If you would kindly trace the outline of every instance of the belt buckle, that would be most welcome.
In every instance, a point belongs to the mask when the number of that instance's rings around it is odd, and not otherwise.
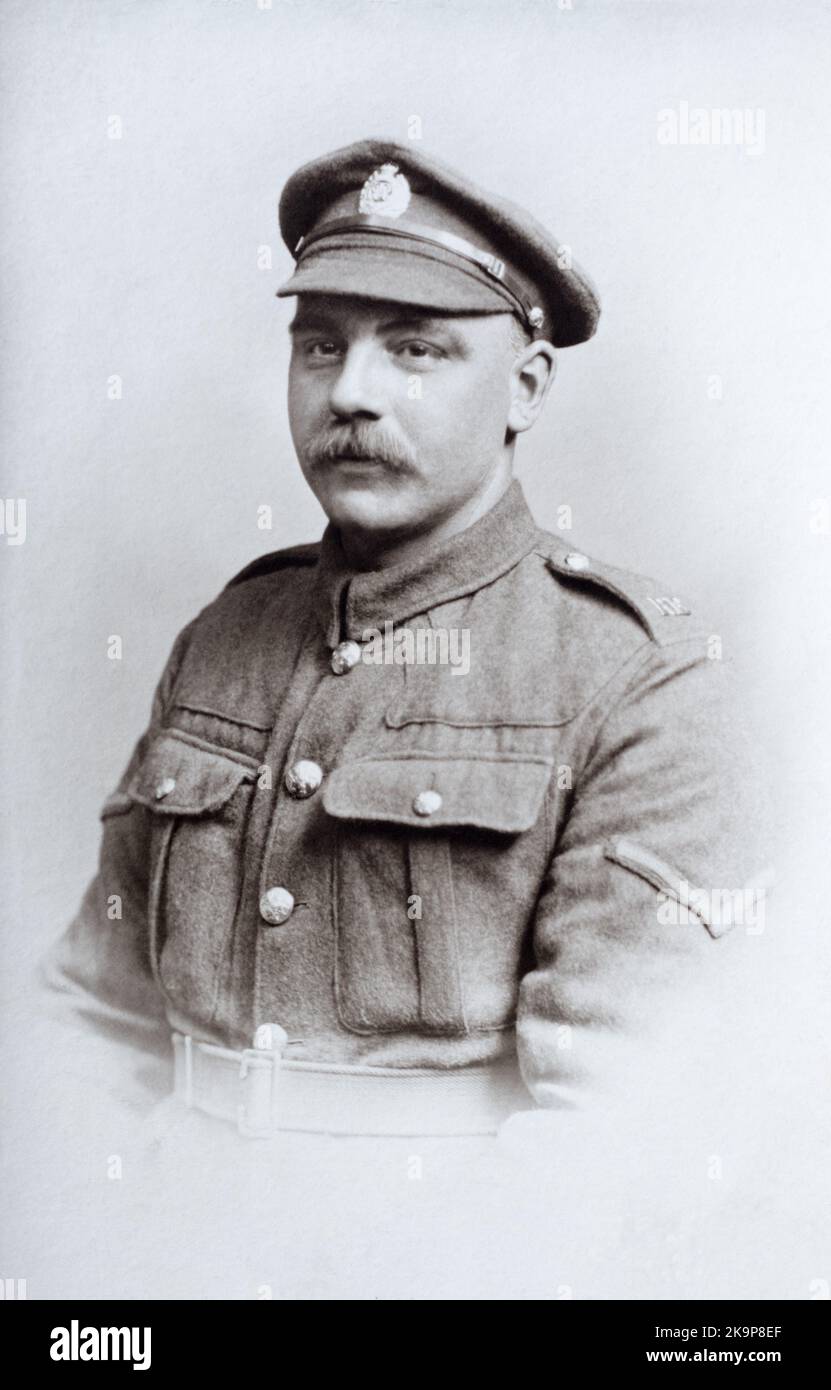
[[[259,1027],[254,1035],[254,1047],[242,1050],[239,1071],[240,1088],[243,1093],[237,1111],[237,1128],[241,1136],[253,1138],[271,1137],[276,1131],[277,1105],[282,1053],[287,1037],[280,1025],[266,1024]]]

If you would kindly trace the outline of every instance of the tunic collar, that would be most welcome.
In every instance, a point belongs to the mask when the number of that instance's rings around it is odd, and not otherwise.
[[[514,479],[497,504],[466,530],[427,549],[422,555],[397,565],[370,571],[356,571],[346,560],[337,528],[329,524],[324,534],[315,577],[315,606],[328,645],[333,648],[344,639],[361,641],[367,628],[383,629],[385,622],[399,623],[439,605],[475,591],[502,576],[534,548],[540,534],[528,507],[519,481]]]

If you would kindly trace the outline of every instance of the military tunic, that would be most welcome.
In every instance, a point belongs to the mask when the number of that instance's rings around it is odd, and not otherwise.
[[[364,573],[350,568],[331,524],[320,543],[267,555],[241,574],[180,633],[156,692],[151,721],[103,812],[100,870],[49,963],[51,982],[90,1011],[158,1048],[171,1028],[241,1049],[259,1024],[278,1021],[288,1034],[287,1058],[380,1066],[454,1068],[516,1055],[531,1098],[546,1106],[569,1105],[607,1076],[618,1046],[679,990],[696,961],[722,949],[724,891],[740,891],[760,868],[744,743],[736,734],[725,663],[714,651],[711,634],[678,599],[647,580],[600,564],[537,527],[516,480],[493,510],[462,533],[403,564]],[[469,634],[469,670],[412,653],[441,653],[440,633]],[[399,656],[379,658],[374,632],[395,634]]]

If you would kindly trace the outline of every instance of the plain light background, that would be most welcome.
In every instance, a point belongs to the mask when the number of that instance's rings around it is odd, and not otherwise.
[[[766,765],[779,830],[786,927],[767,976],[790,960],[773,1048],[784,1070],[816,1057],[827,997],[828,657],[829,535],[816,504],[830,495],[828,96],[829,4],[572,0],[354,0],[87,0],[4,0],[2,7],[2,496],[27,499],[27,541],[15,547],[1,539],[6,694],[3,729],[5,992],[71,917],[96,861],[99,810],[146,722],[153,689],[177,631],[256,554],[319,536],[324,521],[295,464],[284,410],[290,304],[273,297],[292,267],[275,223],[279,189],[301,161],[375,133],[406,141],[411,117],[421,118],[423,147],[527,207],[570,247],[598,284],[604,305],[598,337],[560,355],[558,380],[544,419],[518,445],[518,471],[539,523],[554,528],[561,504],[572,507],[574,545],[608,561],[661,577],[661,592],[688,595],[722,637]],[[680,106],[763,111],[765,148],[659,145],[658,112]],[[273,531],[256,527],[261,505],[273,507]],[[109,636],[122,637],[123,660],[107,659]],[[122,378],[122,399],[107,398],[112,376]]]

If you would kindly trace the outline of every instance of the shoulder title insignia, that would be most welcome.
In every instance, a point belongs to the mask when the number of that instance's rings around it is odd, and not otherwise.
[[[691,609],[685,605],[681,599],[676,596],[663,596],[655,597],[649,596],[647,601],[651,603],[664,616],[687,616],[691,614]]]

